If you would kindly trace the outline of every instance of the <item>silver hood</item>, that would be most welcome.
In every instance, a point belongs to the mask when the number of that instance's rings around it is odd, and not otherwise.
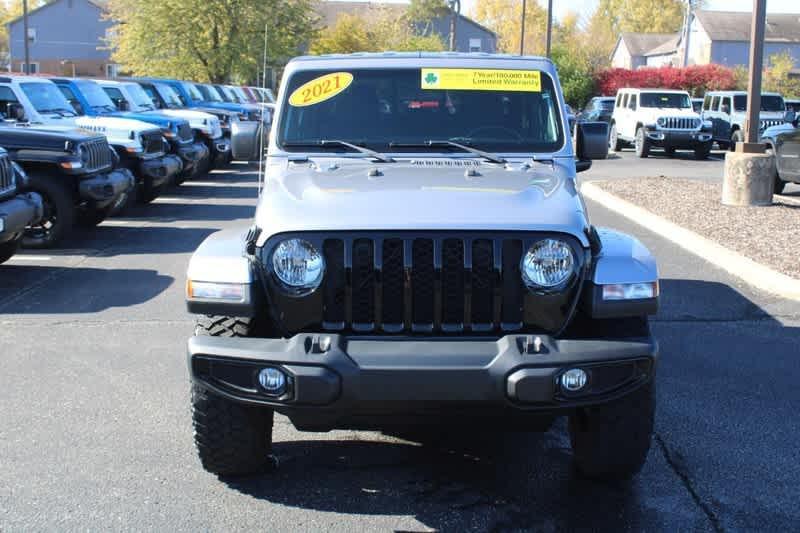
[[[589,223],[577,190],[571,161],[557,159],[555,163],[516,159],[505,165],[485,163],[473,158],[404,158],[395,163],[372,163],[368,159],[349,157],[314,157],[298,162],[276,157],[269,158],[265,188],[256,213],[256,223],[262,230],[259,246],[272,235],[292,231],[381,230],[508,230],[561,232],[573,235],[588,247],[585,231]]]

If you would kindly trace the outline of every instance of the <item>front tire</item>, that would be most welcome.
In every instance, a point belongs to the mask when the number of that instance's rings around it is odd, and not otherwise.
[[[642,158],[647,158],[649,154],[650,150],[650,142],[645,133],[644,128],[640,127],[636,130],[635,145],[635,149],[637,157]]]
[[[97,226],[105,220],[110,214],[114,206],[113,203],[111,206],[100,208],[88,208],[77,213],[76,221],[78,225],[89,228]]]
[[[18,250],[20,243],[20,239],[16,238],[8,242],[0,243],[0,264],[2,264],[9,260],[16,252]]]
[[[711,150],[711,143],[707,143],[697,147],[694,150],[695,160],[705,160],[709,157]]]
[[[731,137],[731,141],[728,147],[729,151],[735,151],[736,143],[740,142],[744,142],[744,136],[742,130],[737,130],[732,133]]]
[[[637,474],[643,466],[649,451],[654,427],[655,401],[655,384],[652,380],[624,398],[600,405],[581,409],[569,417],[569,429],[574,456],[573,461],[578,472],[588,478],[608,480],[628,480]]]
[[[773,194],[782,194],[788,182],[781,179],[779,173],[777,169],[777,160],[776,165],[774,176],[774,185]],[[770,155],[774,155],[774,150],[770,147],[768,147],[765,152],[766,154]]]
[[[43,216],[37,223],[26,228],[22,243],[24,248],[39,249],[51,248],[61,241],[72,231],[75,219],[75,209],[73,193],[64,183],[62,179],[43,178],[35,174],[30,174],[27,189],[41,194],[43,201]]]
[[[203,468],[209,472],[221,476],[234,476],[258,474],[267,471],[275,463],[270,456],[274,410],[230,401],[194,383],[191,390],[192,414],[195,446]],[[257,332],[254,320],[247,318],[212,316],[205,316],[198,319],[195,331],[196,336],[245,337],[254,337]]]

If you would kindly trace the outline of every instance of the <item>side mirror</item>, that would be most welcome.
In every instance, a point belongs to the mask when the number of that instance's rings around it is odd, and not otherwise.
[[[10,103],[7,108],[9,117],[19,122],[25,122],[27,119],[25,115],[25,111],[23,106],[18,103]]]
[[[605,159],[608,154],[609,140],[608,142],[609,130],[608,123],[604,122],[579,122],[576,126],[575,139],[577,160],[576,169],[578,172],[589,169],[592,160]],[[580,165],[584,162],[589,162],[588,165]]]
[[[120,111],[129,111],[130,109],[130,105],[128,101],[124,99],[121,99],[116,102],[117,106]]]
[[[792,110],[787,110],[784,115],[784,122],[789,123],[795,123],[797,119],[797,117],[796,113]]]
[[[162,108],[161,103],[158,99],[154,98],[151,98],[152,102],[155,109],[160,109]]]

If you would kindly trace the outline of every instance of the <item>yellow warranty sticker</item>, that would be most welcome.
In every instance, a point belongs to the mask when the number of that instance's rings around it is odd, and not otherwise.
[[[531,92],[541,92],[541,71],[520,70],[485,69],[422,68],[421,73],[421,89],[462,90],[508,91]]]
[[[345,90],[353,82],[353,74],[346,72],[334,72],[316,78],[305,83],[293,91],[289,98],[289,104],[296,107],[308,106],[320,103],[333,97]]]

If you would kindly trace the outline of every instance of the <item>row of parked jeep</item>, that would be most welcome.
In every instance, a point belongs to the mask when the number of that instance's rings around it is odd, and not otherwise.
[[[21,246],[28,248],[48,248],[56,246],[76,225],[95,226],[109,216],[123,211],[133,202],[149,203],[169,186],[176,185],[235,159],[254,160],[263,148],[273,109],[273,94],[266,89],[204,84],[164,79],[96,80],[54,77],[0,76],[0,263],[6,262]]]

